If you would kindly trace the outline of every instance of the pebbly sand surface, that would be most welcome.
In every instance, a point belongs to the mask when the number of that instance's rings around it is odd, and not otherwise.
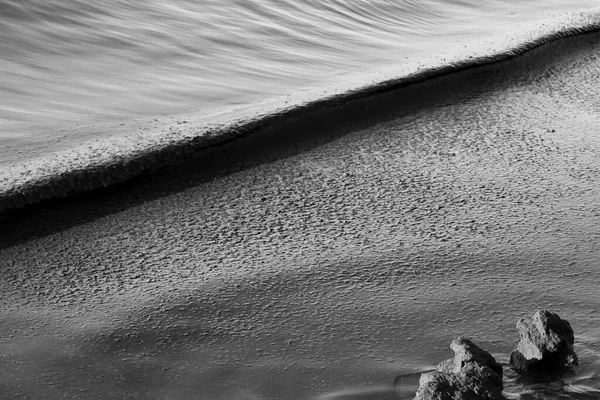
[[[513,60],[454,74],[356,103],[351,109],[296,123],[206,151],[198,160],[106,190],[46,204],[3,216],[0,243],[0,352],[2,359],[0,387],[5,398],[292,399],[411,399],[419,373],[451,355],[448,345],[456,335],[467,335],[505,362],[519,338],[514,327],[517,318],[546,307],[572,322],[583,365],[555,398],[592,399],[600,393],[600,86],[600,34],[588,34],[555,42]],[[515,394],[524,389],[515,381],[506,390]]]

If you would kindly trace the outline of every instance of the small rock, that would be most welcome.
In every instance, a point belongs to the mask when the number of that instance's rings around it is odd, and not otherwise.
[[[516,349],[510,356],[510,362],[519,372],[546,371],[558,370],[571,367],[578,364],[578,359],[573,349],[574,333],[568,321],[562,319],[556,314],[543,310],[539,310],[533,316],[520,319],[516,326],[521,338]]]
[[[506,400],[502,393],[503,388],[502,377],[502,368],[490,354],[478,347],[468,339],[460,337],[453,341],[450,347],[455,353],[454,359],[446,360],[439,364],[436,371],[422,374],[419,383],[419,387],[414,400]]]

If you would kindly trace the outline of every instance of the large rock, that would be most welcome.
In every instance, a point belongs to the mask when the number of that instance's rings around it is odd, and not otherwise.
[[[502,393],[503,386],[502,379],[502,368],[489,353],[479,348],[468,339],[460,337],[453,341],[450,347],[455,353],[454,359],[446,360],[439,364],[436,371],[422,374],[419,383],[419,388],[416,394],[415,400],[506,400]]]
[[[543,310],[539,310],[533,316],[520,319],[516,326],[521,338],[516,349],[510,354],[510,362],[519,372],[552,371],[558,371],[578,364],[578,359],[573,349],[574,333],[568,321],[562,319],[556,314]]]

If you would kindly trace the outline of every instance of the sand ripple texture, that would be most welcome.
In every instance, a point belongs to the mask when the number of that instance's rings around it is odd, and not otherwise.
[[[145,177],[113,189],[42,206],[4,217],[0,256],[2,392],[10,398],[146,398],[259,399],[389,399],[408,398],[417,375],[451,354],[447,344],[458,335],[468,335],[503,361],[519,339],[514,327],[517,318],[547,307],[570,321],[576,333],[576,349],[582,356],[582,366],[570,378],[539,387],[510,381],[507,390],[515,398],[596,399],[600,388],[600,285],[600,115],[599,111],[600,35],[591,33],[553,43],[552,52],[541,48],[516,59],[414,85],[410,102],[392,92],[360,104],[371,109],[357,120],[351,114],[329,123],[298,124],[297,129],[238,141],[208,151],[195,164]],[[398,375],[406,376],[395,392],[391,384]]]

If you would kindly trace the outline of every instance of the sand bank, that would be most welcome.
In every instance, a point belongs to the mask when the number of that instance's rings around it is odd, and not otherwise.
[[[206,150],[198,160],[103,191],[46,204],[4,217],[0,256],[2,391],[13,399],[21,397],[266,399],[343,398],[394,398],[389,390],[394,376],[426,369],[451,352],[446,345],[459,334],[467,334],[503,361],[518,339],[514,320],[538,308],[549,308],[572,322],[584,370],[568,383],[574,385],[585,375],[588,390],[599,390],[598,376],[600,249],[600,115],[599,111],[600,34],[587,34],[553,43],[554,55],[541,48],[509,61],[448,75],[406,88],[402,96],[392,91],[355,102],[352,108],[289,126],[283,131],[276,125],[262,133]]]

